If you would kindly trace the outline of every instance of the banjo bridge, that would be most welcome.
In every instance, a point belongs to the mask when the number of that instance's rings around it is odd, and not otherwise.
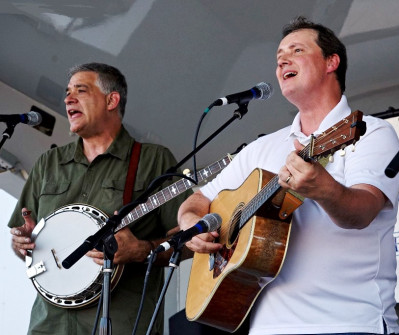
[[[29,279],[33,278],[42,273],[46,271],[46,268],[42,260],[34,265],[28,268],[27,271],[26,270]]]
[[[58,268],[60,269],[62,268],[60,264],[57,255],[56,257],[56,253],[54,249],[51,249],[51,252],[53,256],[55,262]]]

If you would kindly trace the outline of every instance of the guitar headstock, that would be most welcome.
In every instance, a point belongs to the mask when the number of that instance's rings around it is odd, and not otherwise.
[[[366,123],[362,119],[363,113],[358,110],[349,115],[349,116],[343,119],[330,128],[325,131],[316,138],[299,153],[300,156],[306,160],[311,160],[309,159],[317,160],[322,157],[329,156],[327,155],[332,154],[337,150],[345,148],[348,144],[354,144],[366,131]]]

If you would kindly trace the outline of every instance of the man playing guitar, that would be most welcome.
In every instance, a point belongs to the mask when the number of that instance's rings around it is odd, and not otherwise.
[[[395,270],[395,250],[393,234],[398,204],[399,178],[387,179],[383,172],[399,145],[396,133],[386,121],[365,116],[367,131],[355,146],[356,150],[351,152],[352,145],[336,152],[326,166],[314,161],[305,161],[297,153],[315,137],[324,136],[324,131],[340,120],[347,120],[351,112],[345,96],[346,48],[330,29],[300,17],[284,28],[283,37],[277,50],[277,63],[276,74],[282,93],[299,111],[292,125],[260,138],[243,149],[219,176],[191,196],[180,206],[178,219],[182,230],[190,227],[209,211],[219,213],[213,204],[226,205],[220,199],[220,191],[238,189],[254,169],[260,168],[278,175],[278,185],[304,197],[304,202],[293,214],[290,239],[280,273],[256,296],[250,317],[250,335],[279,334],[333,334],[337,333],[382,334],[397,333],[399,329],[394,308]],[[196,236],[185,245],[197,253],[215,254],[230,247],[218,242],[219,233],[215,232]],[[238,289],[225,298],[228,303],[225,308],[214,309],[215,321],[205,318],[205,323],[217,325],[226,322],[221,328],[226,330],[235,315],[229,308],[241,307],[242,300],[234,300],[236,296],[242,297]],[[250,277],[239,274],[243,288]],[[188,317],[201,322],[202,309],[198,314]],[[261,277],[257,283],[261,285],[270,278]],[[217,321],[218,310],[225,317]],[[263,253],[267,253],[278,246],[271,246]],[[188,294],[186,309],[192,300]]]

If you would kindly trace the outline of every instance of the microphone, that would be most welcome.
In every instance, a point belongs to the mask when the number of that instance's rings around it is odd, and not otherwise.
[[[385,175],[390,178],[394,178],[397,174],[399,170],[399,152],[398,152],[391,161],[388,165],[385,170]]]
[[[2,122],[11,123],[15,125],[19,123],[23,123],[31,126],[35,126],[39,125],[42,121],[42,117],[40,113],[32,111],[29,112],[24,114],[18,114],[0,115],[0,122]]]
[[[189,241],[195,236],[202,233],[211,232],[216,231],[220,227],[222,222],[222,218],[218,214],[214,213],[209,213],[204,216],[197,224],[187,230],[181,231],[175,234],[172,238],[167,241],[162,243],[156,248],[154,252],[156,253],[169,250],[172,247],[178,249],[182,247],[185,243]]]
[[[261,82],[249,90],[229,95],[221,98],[212,103],[210,107],[217,106],[222,106],[233,103],[242,104],[246,103],[254,99],[258,99],[265,100],[269,99],[273,93],[273,89],[271,85],[272,84]]]

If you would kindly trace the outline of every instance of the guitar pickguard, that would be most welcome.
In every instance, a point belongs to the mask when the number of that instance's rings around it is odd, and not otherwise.
[[[225,244],[222,249],[213,255],[214,259],[213,276],[214,279],[218,277],[223,271],[227,265],[229,261],[233,255],[237,244],[237,241],[235,241],[231,248],[227,248]]]
[[[223,271],[227,265],[234,253],[239,235],[239,225],[241,217],[241,211],[245,204],[244,202],[240,202],[236,207],[229,221],[228,226],[229,227],[227,237],[228,235],[227,242],[223,244],[223,248],[216,253],[212,254],[211,257],[212,257],[210,261],[213,262],[213,267],[212,265],[213,273],[213,279],[217,278]],[[219,241],[222,243],[224,241]]]

